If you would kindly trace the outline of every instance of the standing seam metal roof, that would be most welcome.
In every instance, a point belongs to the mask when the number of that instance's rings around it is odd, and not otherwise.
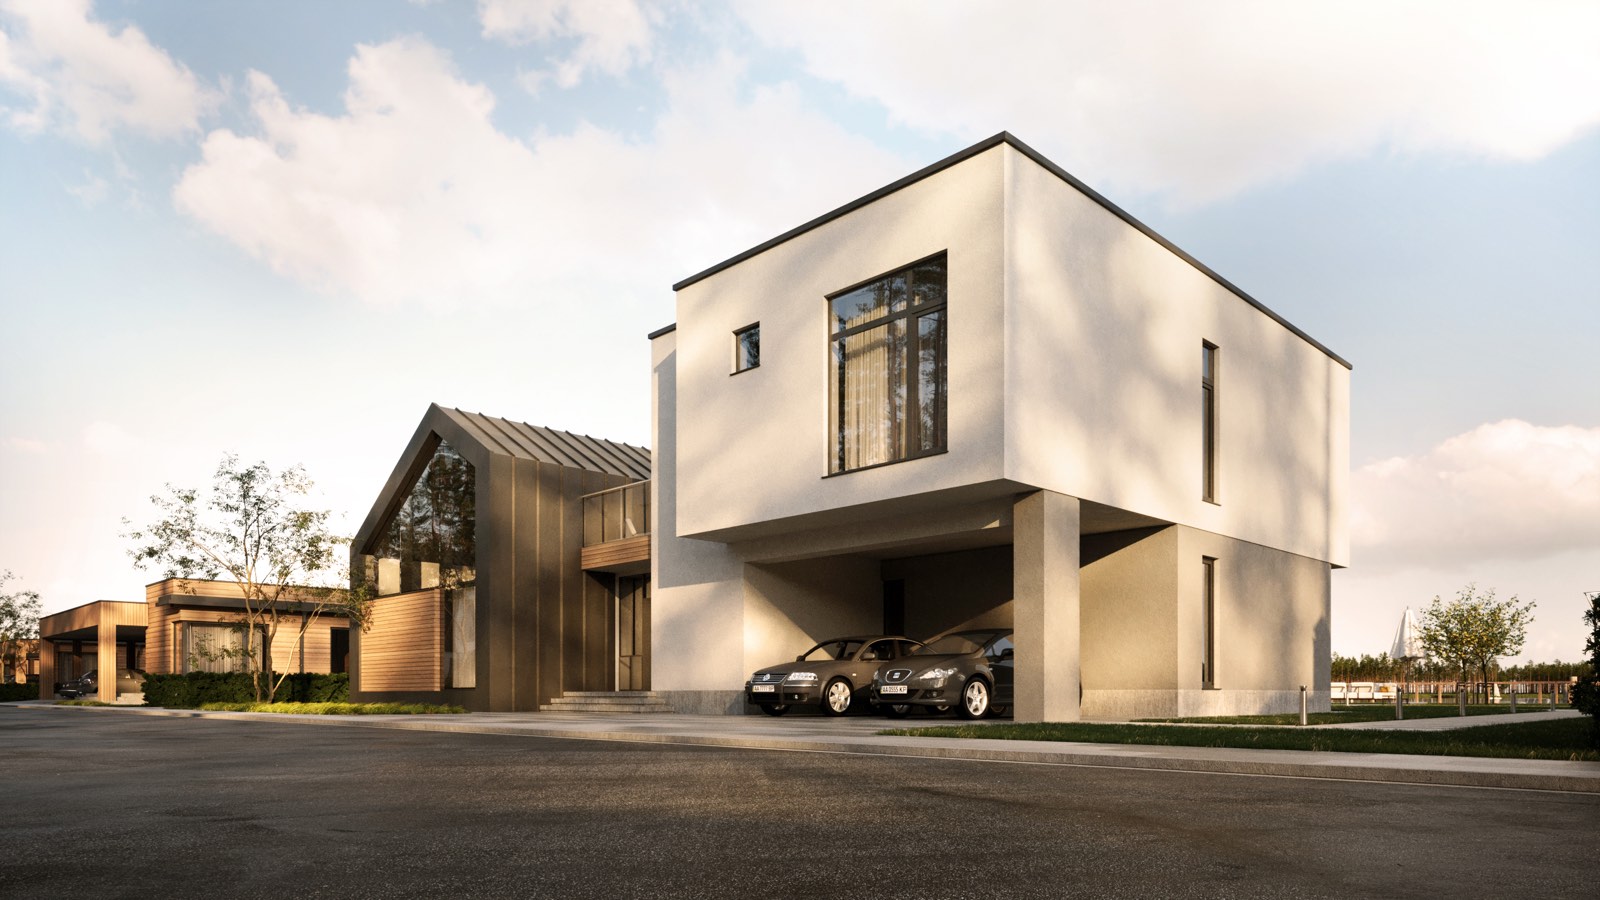
[[[650,479],[651,455],[646,448],[455,409],[441,407],[442,411],[449,415],[493,452],[514,457],[642,480]]]

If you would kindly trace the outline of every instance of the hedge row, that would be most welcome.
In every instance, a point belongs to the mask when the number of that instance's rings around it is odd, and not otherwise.
[[[0,702],[8,702],[40,699],[40,688],[38,684],[18,683],[0,684]]]
[[[144,683],[145,705],[172,708],[197,708],[208,703],[247,703],[255,701],[255,693],[250,674],[245,673],[196,673],[169,675],[147,674]],[[348,674],[290,674],[278,688],[275,699],[280,702],[320,703],[348,701]]]

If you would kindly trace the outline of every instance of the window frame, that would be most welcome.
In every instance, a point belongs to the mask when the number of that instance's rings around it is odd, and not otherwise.
[[[1217,557],[1202,556],[1202,588],[1201,592],[1202,656],[1201,690],[1217,690],[1216,665],[1216,603],[1217,599],[1216,582],[1216,571]]]
[[[1209,341],[1202,340],[1201,390],[1202,405],[1201,422],[1202,483],[1201,499],[1209,504],[1220,505],[1219,495],[1217,462],[1219,441],[1219,408],[1217,387],[1220,361],[1220,353],[1217,345]]]
[[[732,349],[733,355],[733,366],[730,375],[737,375],[759,368],[761,351],[760,344],[760,330],[761,324],[759,320],[732,331],[733,341]],[[744,365],[747,356],[742,338],[752,332],[756,333],[754,343],[756,360],[753,364]]]
[[[829,478],[948,453],[949,333],[948,299],[949,283],[949,252],[946,248],[826,294],[823,299],[828,360],[828,470],[823,477]],[[919,346],[915,322],[931,313],[939,314],[942,345],[937,349],[943,415],[937,429],[942,440],[936,446],[922,448],[920,400],[916,395],[912,364],[904,365],[902,374],[907,402],[902,414],[902,427],[916,429],[916,435],[906,439],[907,453],[883,461],[852,467],[844,466],[841,418],[844,409],[840,401],[842,386],[836,346],[846,338],[878,328],[889,327],[896,321],[907,322],[907,357],[913,356]],[[839,298],[872,285],[912,271],[936,260],[944,260],[945,296],[939,301],[917,305],[908,300],[901,311],[890,310],[880,317],[852,326],[835,329],[833,302]]]

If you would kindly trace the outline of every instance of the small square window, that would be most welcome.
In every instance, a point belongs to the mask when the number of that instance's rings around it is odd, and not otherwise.
[[[745,327],[734,332],[734,374],[758,367],[760,363],[760,327],[759,322]]]

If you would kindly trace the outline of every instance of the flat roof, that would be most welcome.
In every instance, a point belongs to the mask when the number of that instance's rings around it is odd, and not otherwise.
[[[769,240],[686,278],[672,285],[676,292],[898,191],[928,177],[1002,144],[1009,145],[1113,214],[1183,260],[1347,369],[1354,368],[1349,362],[1112,202],[1008,132],[1003,131],[894,182],[800,225]],[[650,334],[651,340],[671,330],[673,325]]]

